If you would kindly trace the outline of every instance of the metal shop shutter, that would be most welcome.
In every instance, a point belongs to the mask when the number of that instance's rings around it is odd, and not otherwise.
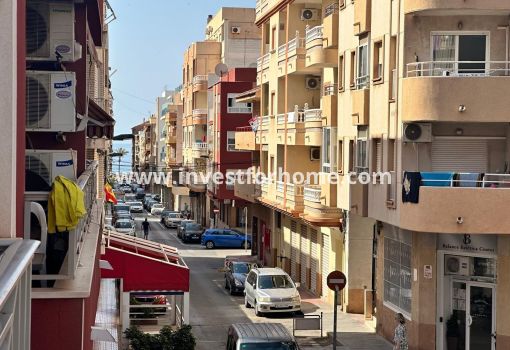
[[[326,234],[323,233],[322,238],[322,295],[325,295],[326,293],[329,289],[327,285],[327,277],[330,272],[329,261],[329,256],[331,244],[330,241],[330,236]]]
[[[291,221],[291,276],[294,281],[298,281],[297,270],[297,265],[296,265],[299,261],[299,239],[297,231],[297,225],[295,221]]]
[[[319,264],[319,247],[317,234],[317,230],[311,229],[310,231],[311,249],[310,270],[311,268],[311,284],[310,288],[313,292],[317,292],[317,273],[319,272],[318,268]]]
[[[301,245],[300,254],[301,260],[300,258],[301,270],[301,277],[300,282],[304,285],[309,288],[307,285],[307,281],[308,261],[310,254],[310,248],[308,234],[308,229],[306,225],[300,225]]]
[[[436,138],[432,143],[432,171],[463,172],[473,172],[480,173],[487,172],[488,168],[488,147],[486,139],[468,139],[464,140],[460,139]]]

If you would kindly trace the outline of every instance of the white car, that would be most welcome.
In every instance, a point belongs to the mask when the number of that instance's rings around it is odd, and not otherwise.
[[[118,233],[123,233],[135,236],[135,224],[129,220],[127,219],[120,219],[118,220],[117,220],[114,227],[115,231],[120,232]]]
[[[126,203],[130,206],[130,212],[134,212],[141,213],[143,212],[143,206],[142,202],[138,201],[132,201],[134,202],[130,202]]]
[[[154,203],[151,207],[151,214],[154,215],[160,215],[165,208],[164,208],[163,204],[159,203]]]
[[[297,312],[301,310],[301,301],[297,286],[286,272],[279,268],[254,268],[249,273],[245,281],[245,307],[254,307],[256,316],[262,316],[263,313],[268,313]]]
[[[167,228],[176,228],[180,225],[182,220],[183,220],[182,217],[181,213],[177,212],[172,212],[174,213],[170,213],[165,217],[164,224]]]

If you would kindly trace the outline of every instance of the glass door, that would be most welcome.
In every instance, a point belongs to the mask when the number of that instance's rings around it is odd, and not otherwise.
[[[495,290],[494,286],[484,284],[468,283],[466,319],[466,335],[467,350],[495,350],[495,326],[494,322],[495,316],[494,304],[495,298]]]

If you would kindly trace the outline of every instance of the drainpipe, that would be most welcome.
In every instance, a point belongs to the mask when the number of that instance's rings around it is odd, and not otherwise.
[[[509,26],[508,24],[506,25],[501,25],[496,28],[499,30],[505,30],[505,75],[509,75],[508,72],[509,66],[508,62],[509,58]]]
[[[286,39],[285,62],[285,89],[284,114],[284,151],[284,173],[287,169],[287,143],[288,131],[287,127],[288,105],[288,55],[289,31],[290,9],[290,3],[288,3],[286,7],[287,12],[286,13]],[[287,194],[287,181],[283,181],[283,207],[286,208]],[[295,39],[297,40],[296,47],[297,48],[299,44],[299,36]]]

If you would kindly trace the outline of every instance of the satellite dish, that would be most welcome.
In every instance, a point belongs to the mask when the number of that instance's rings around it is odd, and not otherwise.
[[[219,77],[221,78],[222,77],[228,73],[228,69],[227,65],[223,63],[220,63],[216,65],[215,70],[215,74]]]

